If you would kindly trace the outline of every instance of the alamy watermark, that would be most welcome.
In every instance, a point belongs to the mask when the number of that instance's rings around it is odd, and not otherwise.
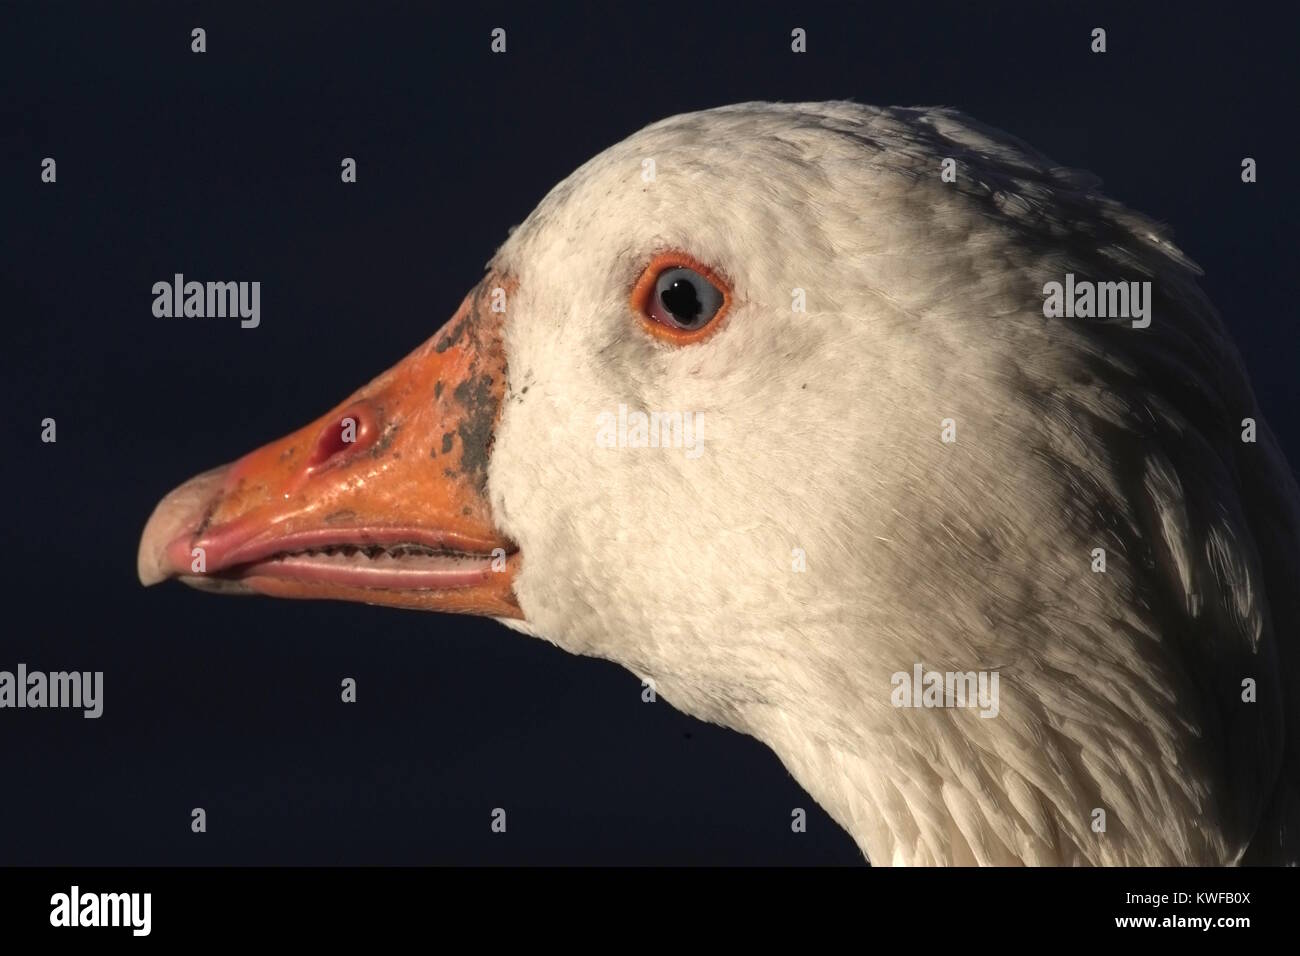
[[[1133,328],[1146,328],[1151,324],[1151,281],[1094,282],[1086,280],[1076,280],[1073,273],[1066,273],[1064,282],[1048,281],[1043,287],[1044,302],[1043,313],[1044,317],[1087,318],[1131,318]]]
[[[176,273],[171,283],[160,281],[153,285],[153,315],[160,318],[185,317],[211,318],[240,317],[242,328],[256,328],[260,323],[260,281],[220,282],[185,281],[183,274]]]
[[[900,671],[891,675],[891,703],[897,708],[980,708],[980,717],[985,718],[997,717],[999,711],[999,675],[997,671],[970,671],[960,672],[927,670],[918,661],[910,672]]]
[[[83,893],[75,883],[68,893],[56,893],[51,896],[50,924],[54,927],[130,927],[134,936],[148,936],[151,931],[151,893]]]
[[[83,716],[88,719],[98,719],[103,713],[103,672],[54,672],[28,671],[25,664],[19,662],[15,672],[0,669],[0,709],[9,708],[23,709],[60,708],[83,709]]]
[[[627,404],[619,404],[617,413],[605,411],[598,414],[596,441],[598,448],[660,448],[683,449],[686,458],[693,460],[699,458],[703,451],[701,443],[702,412],[660,411],[629,411]]]

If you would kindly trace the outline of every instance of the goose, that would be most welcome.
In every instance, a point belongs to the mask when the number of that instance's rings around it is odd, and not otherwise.
[[[1096,180],[954,110],[828,103],[743,103],[662,119],[604,151],[560,182],[507,238],[449,322],[405,359],[304,428],[181,485],[158,503],[139,541],[138,574],[145,586],[173,577],[202,589],[484,615],[571,652],[619,662],[683,712],[759,738],[874,863],[901,865],[1221,865],[1294,862],[1297,856],[1297,629],[1300,624],[1300,493],[1220,319],[1195,282],[1200,271],[1154,222],[1103,196]],[[1144,319],[1049,308],[1052,283],[1093,281],[1149,288]],[[967,707],[928,675],[995,675],[996,708]]]

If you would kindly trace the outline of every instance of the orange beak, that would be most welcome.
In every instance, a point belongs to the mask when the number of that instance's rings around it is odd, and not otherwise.
[[[423,346],[317,421],[224,467],[204,473],[174,490],[159,503],[144,530],[138,554],[138,573],[145,586],[173,577],[209,590],[263,593],[279,597],[332,599],[503,617],[522,617],[511,586],[520,559],[515,546],[495,529],[486,495],[487,465],[505,386],[506,365],[502,337],[503,314],[491,307],[512,289],[506,278],[490,274],[465,300],[453,318]]]

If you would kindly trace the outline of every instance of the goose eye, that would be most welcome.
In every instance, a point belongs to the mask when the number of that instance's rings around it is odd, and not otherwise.
[[[677,267],[664,270],[656,280],[654,296],[649,305],[650,316],[666,325],[691,332],[702,327],[719,311],[723,300],[722,293],[705,277],[688,268]]]
[[[632,306],[641,316],[648,331],[659,338],[680,344],[697,341],[706,335],[726,311],[730,298],[730,288],[713,271],[681,253],[669,253],[655,257],[633,289]]]

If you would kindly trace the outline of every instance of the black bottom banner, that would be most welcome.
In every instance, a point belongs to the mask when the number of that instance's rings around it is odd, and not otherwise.
[[[732,944],[748,936],[771,944],[785,930],[802,942],[825,933],[828,940],[852,931],[875,942],[926,938],[1060,940],[1096,937],[1185,938],[1191,934],[1228,942],[1258,931],[1276,932],[1294,924],[1299,880],[1295,869],[1071,870],[717,869],[173,868],[0,869],[0,915],[7,940],[60,937],[94,945],[114,938],[182,943],[242,942],[281,937],[337,944],[432,934],[497,942],[518,933],[534,945],[588,938],[608,942],[630,931],[660,939],[679,926],[697,935],[722,934]]]

